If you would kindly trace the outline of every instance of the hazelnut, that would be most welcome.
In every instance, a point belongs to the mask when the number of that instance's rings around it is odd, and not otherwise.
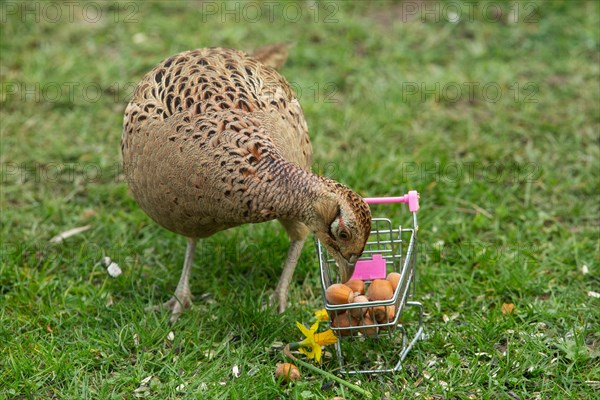
[[[364,281],[356,279],[352,280],[350,280],[344,284],[349,287],[353,290],[353,292],[360,294],[358,295],[364,295],[365,293],[365,285]]]
[[[360,308],[354,308],[349,310],[350,314],[354,318],[360,319],[368,310],[368,308],[366,307],[362,307]],[[369,301],[367,297],[363,295],[359,295],[354,298],[353,304],[360,303],[365,303]]]
[[[300,379],[300,373],[298,368],[294,365],[290,363],[277,363],[275,373],[277,380],[282,379],[283,382],[288,383],[291,381],[296,381]]]
[[[377,331],[378,331],[376,326],[367,326],[370,325],[374,325],[374,322],[369,315],[365,315],[360,322],[362,323],[360,324],[366,326],[360,330],[361,333],[366,336],[372,336],[377,335]]]
[[[392,272],[388,274],[386,280],[388,280],[392,285],[394,291],[395,293],[396,289],[398,286],[401,276],[402,275],[396,272]]]
[[[351,326],[355,326],[359,325],[347,312],[343,312],[333,316],[331,324],[331,328],[350,328]],[[352,334],[351,329],[340,329],[338,330],[333,330],[334,333],[339,336],[349,336]]]
[[[395,304],[390,306],[380,306],[374,307],[373,313],[376,321],[381,324],[392,322],[394,320],[395,312]]]
[[[376,279],[369,285],[367,296],[370,301],[387,300],[391,299],[394,295],[394,291],[392,285],[389,281],[382,279]]]
[[[343,284],[333,284],[327,288],[326,293],[326,298],[328,303],[336,305],[341,304],[345,304],[352,303],[354,297],[354,293],[352,289],[347,286]]]

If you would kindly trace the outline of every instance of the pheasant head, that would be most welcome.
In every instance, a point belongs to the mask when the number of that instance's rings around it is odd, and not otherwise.
[[[314,206],[316,217],[312,229],[316,236],[334,258],[339,269],[340,278],[342,282],[347,282],[353,274],[356,262],[363,251],[371,230],[371,217],[370,210],[364,199],[347,187],[337,182],[323,178],[327,192],[317,200]]]

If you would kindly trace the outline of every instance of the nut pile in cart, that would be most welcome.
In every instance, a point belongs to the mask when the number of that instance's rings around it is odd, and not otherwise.
[[[360,306],[340,313],[332,313],[332,326],[336,334],[343,336],[349,336],[355,330],[366,336],[378,335],[379,330],[392,329],[395,315],[395,305],[378,305],[379,301],[392,299],[400,280],[400,274],[396,272],[390,272],[385,279],[375,279],[367,286],[364,281],[356,279],[351,280],[344,284],[336,283],[328,287],[326,291],[326,299],[329,304],[337,305],[344,304],[360,304]],[[364,327],[361,329],[352,329],[352,327]]]

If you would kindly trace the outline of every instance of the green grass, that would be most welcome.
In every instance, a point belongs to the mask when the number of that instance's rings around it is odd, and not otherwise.
[[[0,300],[0,398],[93,398],[241,398],[361,398],[337,386],[322,388],[328,380],[304,370],[304,380],[288,387],[278,385],[273,376],[275,364],[283,360],[271,344],[298,340],[294,321],[309,322],[312,312],[322,305],[313,243],[305,247],[291,289],[292,306],[282,316],[263,306],[276,282],[288,247],[285,233],[276,223],[242,227],[216,235],[200,243],[191,282],[196,305],[170,329],[166,313],[144,313],[144,307],[167,300],[178,281],[186,240],[153,224],[129,195],[118,164],[122,114],[133,85],[159,61],[176,52],[204,46],[227,46],[249,50],[278,40],[296,43],[282,72],[296,87],[310,128],[317,170],[349,185],[364,195],[397,195],[414,188],[421,193],[418,299],[424,303],[428,340],[419,343],[405,361],[405,369],[393,375],[351,378],[381,398],[531,399],[594,398],[600,389],[600,300],[587,294],[600,291],[600,171],[599,4],[591,1],[552,2],[480,3],[472,9],[464,6],[459,23],[448,23],[448,3],[427,6],[418,2],[324,2],[275,7],[271,18],[264,3],[261,19],[243,3],[229,3],[230,15],[216,2],[92,3],[85,12],[83,2],[63,7],[60,22],[44,2],[2,2],[0,50],[2,165]],[[90,224],[91,230],[52,246],[48,239],[69,228]],[[375,213],[405,224],[409,215],[400,207],[379,207]],[[113,280],[99,263],[105,254],[119,263],[125,273]],[[149,375],[154,377],[146,393],[134,392]],[[500,312],[504,302],[516,305],[513,316]],[[322,368],[336,372],[337,361],[327,358]],[[239,379],[231,374],[235,364],[242,370]],[[503,15],[491,14],[502,3]],[[94,23],[98,7],[104,15]],[[477,88],[470,97],[466,85]]]

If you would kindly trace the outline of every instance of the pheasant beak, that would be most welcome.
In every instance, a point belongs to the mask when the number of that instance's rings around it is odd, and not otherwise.
[[[347,259],[346,259],[340,255],[336,256],[336,261],[338,268],[342,284],[351,279],[352,275],[353,275],[357,259],[358,258],[354,255]]]

